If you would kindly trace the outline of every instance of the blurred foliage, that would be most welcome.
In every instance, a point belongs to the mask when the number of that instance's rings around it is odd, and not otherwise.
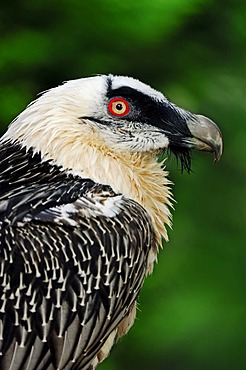
[[[181,175],[174,160],[170,159],[167,164],[174,185],[175,206],[173,231],[170,230],[170,242],[161,253],[153,276],[147,279],[140,297],[138,317],[130,332],[112,352],[111,357],[99,368],[110,370],[137,369],[198,370],[217,370],[244,369],[246,360],[245,349],[246,332],[245,317],[245,280],[246,276],[245,255],[246,242],[245,227],[246,216],[245,197],[246,167],[246,52],[246,2],[242,0],[144,0],[140,2],[108,0],[58,0],[17,0],[13,2],[2,0],[0,16],[1,39],[0,44],[0,112],[1,130],[40,92],[61,83],[65,80],[101,73],[126,74],[140,79],[163,91],[171,100],[189,110],[209,116],[219,124],[225,138],[225,152],[220,163],[214,167],[210,155],[194,153],[193,173]]]

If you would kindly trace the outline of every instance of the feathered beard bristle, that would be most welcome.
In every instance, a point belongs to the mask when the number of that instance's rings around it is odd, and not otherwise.
[[[168,150],[168,155],[173,153],[177,161],[177,164],[180,164],[181,168],[180,169],[182,174],[185,170],[188,174],[189,173],[193,170],[191,170],[192,152],[189,148],[187,148],[175,146],[171,146]],[[166,156],[166,149],[158,154],[158,160],[159,162],[163,162],[165,160]]]
[[[170,150],[170,152],[174,154],[177,160],[177,163],[180,163],[181,167],[181,170],[182,174],[185,170],[188,173],[192,172],[191,171],[192,152],[189,148],[181,147],[171,146],[169,150]]]

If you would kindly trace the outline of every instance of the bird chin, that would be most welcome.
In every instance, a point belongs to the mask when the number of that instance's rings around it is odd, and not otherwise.
[[[192,152],[189,148],[181,146],[170,146],[169,148],[169,152],[173,154],[176,158],[178,165],[180,165],[181,170],[182,174],[185,170],[188,174],[189,173],[191,172],[191,168]]]
[[[189,173],[191,172],[191,161],[192,159],[191,150],[187,148],[179,147],[173,146],[175,147],[171,147],[163,149],[164,148],[155,151],[158,162],[162,162],[164,163],[166,161],[167,157],[174,155],[176,159],[178,167],[180,166],[181,172],[185,171]]]

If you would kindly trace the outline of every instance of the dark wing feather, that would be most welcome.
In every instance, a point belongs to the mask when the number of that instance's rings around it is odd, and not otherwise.
[[[14,178],[5,174],[0,177],[1,194],[0,199],[1,245],[0,278],[0,369],[22,370],[87,369],[109,335],[125,316],[136,299],[144,278],[148,252],[152,243],[152,230],[147,214],[138,203],[114,194],[110,188],[63,173],[47,163],[43,164],[38,159],[32,173],[28,165],[30,158],[26,154],[26,164],[12,166]],[[25,170],[25,185],[20,179]],[[13,162],[13,157],[9,156],[13,163],[18,163],[17,158]],[[40,171],[40,166],[44,166],[45,172]]]

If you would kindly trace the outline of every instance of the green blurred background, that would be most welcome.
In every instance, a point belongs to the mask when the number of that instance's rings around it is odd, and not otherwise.
[[[41,0],[1,0],[0,11],[0,120],[2,133],[10,121],[40,92],[69,79],[104,73],[129,75],[140,79],[163,91],[173,102],[189,110],[209,116],[221,127],[225,142],[225,152],[220,163],[213,166],[212,155],[194,152],[193,171],[190,175],[181,173],[174,160],[167,162],[171,178],[175,184],[173,190],[176,201],[174,214],[173,231],[169,230],[170,242],[161,253],[154,273],[146,282],[139,300],[138,317],[131,331],[112,352],[108,360],[101,366],[101,370],[149,369],[182,370],[215,370],[246,369],[246,333],[245,260],[246,236],[245,232],[246,130],[246,0],[143,0],[139,1],[93,0]]]

